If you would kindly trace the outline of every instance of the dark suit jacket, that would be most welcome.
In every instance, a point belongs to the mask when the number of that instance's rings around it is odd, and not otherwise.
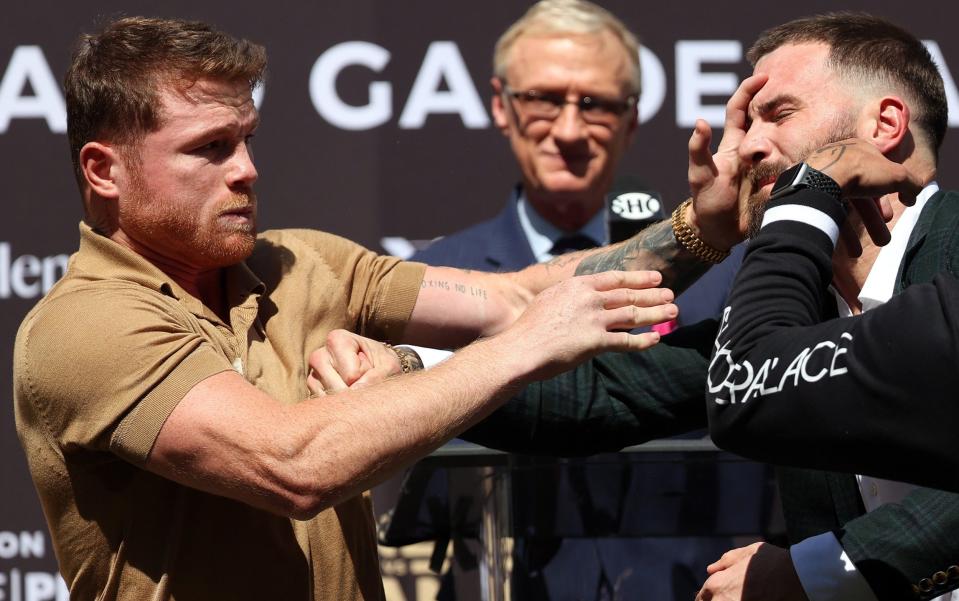
[[[418,261],[437,266],[448,266],[492,272],[515,271],[537,262],[528,242],[519,220],[516,204],[518,197],[518,188],[512,194],[506,206],[492,219],[476,224],[456,233],[438,240],[425,249],[414,254],[410,260]]]

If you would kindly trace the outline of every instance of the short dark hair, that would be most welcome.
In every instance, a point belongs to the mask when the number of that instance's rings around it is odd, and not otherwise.
[[[187,87],[203,76],[229,81],[246,81],[252,89],[262,78],[266,65],[266,53],[262,46],[223,33],[202,22],[140,17],[129,17],[113,21],[96,34],[84,34],[79,38],[64,82],[67,111],[68,135],[75,173],[82,190],[84,181],[79,160],[79,151],[89,141],[104,137],[125,145],[132,145],[145,133],[156,129],[161,122],[159,92],[160,84],[171,83]]]
[[[948,126],[948,110],[942,77],[925,46],[912,34],[886,20],[866,13],[841,11],[794,20],[763,32],[747,53],[747,58],[753,66],[764,56],[787,44],[824,43],[830,47],[828,64],[842,75],[857,76],[901,86],[918,105],[914,110],[915,123],[929,136],[934,154],[938,154]]]

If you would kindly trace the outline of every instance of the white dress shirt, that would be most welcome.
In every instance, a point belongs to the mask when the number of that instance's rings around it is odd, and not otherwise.
[[[810,601],[876,601],[875,595],[847,555],[831,531],[804,540],[791,547],[790,551],[797,573]],[[934,181],[924,188],[913,207],[907,207],[893,228],[890,243],[882,248],[866,279],[858,297],[864,312],[884,304],[892,297],[900,267],[909,239],[920,214],[928,199],[938,191],[938,185]],[[898,503],[917,487],[910,484],[866,476],[856,475],[866,511],[869,512],[887,503]],[[833,289],[840,317],[852,316],[852,310],[841,296]],[[936,601],[959,601],[959,591],[938,597]]]
[[[554,258],[550,251],[559,239],[572,233],[561,230],[541,216],[530,204],[526,198],[525,193],[521,192],[517,204],[517,208],[520,224],[536,260],[541,263]],[[576,233],[585,235],[601,246],[607,244],[608,236],[604,211],[599,211],[581,228]]]

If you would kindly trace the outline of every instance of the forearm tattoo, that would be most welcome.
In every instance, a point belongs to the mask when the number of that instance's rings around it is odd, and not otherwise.
[[[438,289],[453,292],[483,300],[488,300],[488,293],[486,289],[482,287],[445,280],[423,280],[421,283],[421,289]]]
[[[685,289],[707,270],[710,266],[687,251],[675,238],[670,221],[666,220],[648,227],[638,234],[620,244],[607,248],[587,251],[574,272],[577,276],[612,270],[656,270],[662,272],[663,280],[661,286],[670,288],[677,294]],[[565,255],[556,259],[569,257]]]

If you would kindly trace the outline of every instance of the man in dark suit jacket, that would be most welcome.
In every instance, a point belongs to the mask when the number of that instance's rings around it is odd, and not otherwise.
[[[729,316],[724,320],[710,374],[708,402],[711,431],[718,444],[745,455],[804,468],[847,470],[959,491],[959,463],[955,433],[955,368],[959,350],[959,331],[955,326],[959,304],[959,271],[956,267],[959,217],[959,193],[933,192],[928,188],[918,198],[924,205],[911,233],[895,284],[898,295],[882,306],[855,317],[827,321],[833,293],[825,289],[833,270],[829,260],[844,215],[835,199],[813,189],[801,190],[771,202],[781,214],[798,216],[797,207],[831,215],[826,228],[789,217],[767,223],[751,245],[730,301]],[[956,496],[922,488],[905,497],[900,505],[886,504],[859,520],[862,501],[851,475],[782,468],[793,539],[802,540],[831,529],[837,536],[881,598],[934,597],[959,585],[955,542]],[[817,498],[833,498],[835,514],[809,512]],[[730,364],[740,366],[733,381],[726,377]],[[816,432],[796,427],[796,423],[817,423]],[[882,531],[894,524],[911,524],[907,530]],[[800,378],[785,375],[801,361]]]
[[[792,164],[815,158],[820,169],[830,175],[848,150],[848,144],[829,144],[856,135],[893,162],[883,176],[907,173],[927,187],[922,197],[934,196],[937,153],[946,129],[947,108],[941,76],[919,39],[883,20],[857,14],[833,14],[790,22],[763,34],[748,54],[756,69],[729,101],[725,134],[717,155],[709,156],[709,127],[699,122],[691,140],[690,182],[695,187],[727,188],[739,198],[747,198],[743,219],[758,224],[776,178]],[[698,598],[705,599],[885,600],[912,598],[929,599],[959,586],[959,568],[954,568],[959,551],[959,495],[936,490],[910,488],[900,483],[833,473],[783,469],[779,484],[792,547],[787,551],[766,545],[732,550],[710,568],[711,575]],[[895,286],[897,269],[913,281],[945,266],[943,248],[951,249],[956,234],[929,236],[927,216],[908,245],[883,257],[858,222],[860,253],[851,252],[846,237],[834,259],[837,302],[854,314],[883,302]],[[872,172],[862,171],[840,182],[843,194],[852,199],[887,194]],[[915,219],[893,193],[882,198],[893,206],[893,241]],[[643,419],[646,415],[634,405],[633,410],[601,409],[600,414]],[[817,423],[796,423],[793,427],[820,444]],[[766,222],[785,218],[779,211],[765,215]],[[923,253],[923,240],[935,245]],[[801,218],[816,223],[814,213]],[[650,415],[661,416],[663,411],[656,407]],[[649,398],[633,399],[645,405]]]

